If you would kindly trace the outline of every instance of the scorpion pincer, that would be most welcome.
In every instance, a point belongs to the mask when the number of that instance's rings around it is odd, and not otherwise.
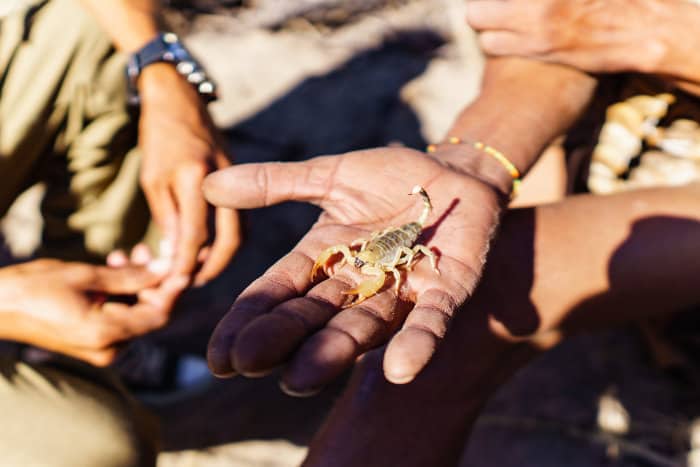
[[[398,293],[401,283],[401,274],[398,267],[402,266],[411,271],[416,261],[416,256],[420,253],[427,256],[435,273],[440,275],[436,265],[436,254],[425,246],[416,242],[432,209],[431,201],[426,191],[420,186],[416,185],[410,195],[420,194],[425,207],[417,221],[407,223],[399,227],[395,227],[372,233],[369,239],[358,239],[349,245],[337,245],[326,249],[318,257],[311,272],[311,280],[314,281],[318,270],[322,268],[325,274],[329,277],[328,262],[335,254],[342,254],[339,267],[348,262],[358,268],[363,275],[375,276],[360,283],[356,288],[342,292],[346,295],[357,295],[356,299],[342,308],[356,305],[377,294],[384,284],[386,279],[386,273],[392,273],[395,281],[395,289]],[[359,251],[355,251],[350,248],[360,246]]]

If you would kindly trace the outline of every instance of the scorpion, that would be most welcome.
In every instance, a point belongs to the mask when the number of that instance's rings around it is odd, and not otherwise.
[[[368,239],[359,239],[354,241],[349,245],[338,245],[327,248],[318,257],[311,271],[311,281],[313,282],[320,268],[329,277],[328,262],[336,254],[342,254],[342,258],[339,263],[339,267],[350,261],[362,274],[375,276],[362,282],[353,289],[341,292],[345,295],[357,295],[356,299],[342,307],[346,308],[356,305],[377,294],[384,284],[388,272],[392,273],[395,280],[395,287],[397,294],[401,284],[401,274],[397,268],[404,265],[407,270],[411,271],[416,261],[416,255],[420,253],[429,258],[433,270],[439,275],[440,273],[436,265],[436,254],[425,246],[416,242],[432,209],[432,205],[429,196],[423,187],[416,185],[412,190],[410,195],[420,194],[423,202],[424,208],[417,221],[407,223],[399,227],[393,227],[380,231],[373,232]],[[350,248],[360,246],[359,251],[355,252]]]

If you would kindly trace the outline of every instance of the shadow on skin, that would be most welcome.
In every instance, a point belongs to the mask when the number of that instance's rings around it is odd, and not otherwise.
[[[494,246],[484,280],[469,303],[456,315],[445,340],[423,372],[409,385],[393,385],[384,378],[382,368],[383,348],[367,353],[354,373],[349,386],[342,395],[312,444],[305,467],[333,466],[340,467],[359,465],[457,466],[471,429],[483,406],[495,391],[515,372],[541,351],[541,346],[526,340],[513,341],[513,337],[524,337],[540,330],[541,316],[529,297],[533,280],[535,224],[534,210],[513,211],[508,217],[521,216],[518,222],[505,222],[501,239],[507,237],[521,253],[517,258],[499,257],[499,240]],[[655,301],[644,300],[643,310],[635,300],[634,288],[649,289],[669,268],[684,267],[693,272],[693,264],[679,264],[671,253],[676,239],[700,239],[700,223],[691,219],[658,216],[642,219],[633,225],[627,237],[611,256],[608,266],[610,290],[590,297],[575,306],[562,326],[566,334],[636,319],[661,311],[670,311],[663,300],[671,294],[684,294],[692,301],[687,282],[671,290],[660,290]],[[636,262],[656,265],[640,283],[631,283],[628,278]],[[493,332],[489,319],[495,319],[514,335],[506,338]],[[470,446],[472,458],[486,460],[482,465],[503,465],[488,462],[489,451],[479,454],[479,446]],[[495,281],[510,285],[510,277],[518,277],[522,284],[509,289],[491,286]],[[614,320],[600,310],[618,310]],[[518,225],[515,233],[508,227]],[[371,449],[379,444],[383,449]],[[508,300],[501,298],[508,292]]]
[[[575,306],[561,327],[565,330],[595,329],[600,327],[596,320],[595,310],[601,308],[610,309],[614,308],[618,311],[606,324],[617,324],[654,315],[678,311],[669,307],[666,300],[668,296],[687,296],[686,284],[681,281],[657,294],[653,300],[647,299],[642,305],[630,290],[654,290],[663,277],[666,271],[682,269],[689,271],[696,269],[691,257],[682,262],[673,252],[677,237],[669,236],[664,232],[676,232],[684,238],[700,238],[700,223],[691,219],[663,216],[646,218],[634,223],[627,238],[614,253],[608,265],[609,290],[602,294],[591,297]],[[645,269],[641,282],[631,285],[627,279],[631,275],[639,276],[635,263],[634,258],[643,258],[646,263],[653,263],[654,267]],[[643,240],[649,238],[656,238],[653,247]]]

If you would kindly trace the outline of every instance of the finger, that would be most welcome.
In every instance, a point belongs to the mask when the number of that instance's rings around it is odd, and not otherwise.
[[[61,353],[63,353],[79,360],[81,360],[97,367],[104,367],[108,366],[114,362],[118,355],[118,349],[115,347],[109,347],[109,348],[97,350],[88,350],[79,348],[61,349]]]
[[[606,45],[597,47],[591,47],[584,49],[565,49],[553,51],[541,56],[536,57],[538,60],[567,65],[584,71],[604,73],[634,71],[638,63],[634,55],[627,46],[618,47],[607,44]]]
[[[508,56],[512,55],[525,56],[536,56],[545,53],[545,47],[537,44],[523,35],[507,31],[487,31],[480,34],[478,38],[479,45],[485,54],[495,56]]]
[[[216,225],[216,230],[214,242],[211,247],[206,260],[195,278],[195,285],[200,286],[219,275],[224,268],[228,265],[241,243],[241,238],[240,221],[238,212],[224,208],[217,208],[215,221]]]
[[[124,250],[119,249],[109,253],[106,259],[106,264],[111,267],[121,267],[126,265],[129,263],[129,259]]]
[[[130,306],[122,303],[110,302],[104,304],[101,308],[98,326],[105,340],[105,346],[132,339],[143,335],[151,331],[162,327],[167,321],[167,315],[157,308],[146,304],[139,304]]]
[[[351,287],[347,283],[335,277],[324,281],[315,287],[304,297],[293,298],[284,302],[273,308],[270,312],[255,319],[239,333],[232,356],[236,371],[250,377],[265,375],[288,360],[292,354],[306,338],[324,326],[340,309],[347,299],[341,292]]]
[[[220,377],[231,376],[235,373],[231,353],[234,347],[239,332],[254,319],[267,313],[280,303],[303,295],[310,285],[309,276],[313,263],[309,256],[301,253],[297,248],[280,260],[242,292],[229,311],[217,325],[209,341],[207,356],[209,365],[212,373]]]
[[[178,217],[176,204],[168,185],[161,181],[152,183],[148,184],[142,182],[143,189],[154,221],[160,230],[165,242],[169,242],[170,244],[174,244],[177,232],[177,221]]]
[[[115,268],[104,266],[95,266],[84,264],[77,264],[72,266],[70,277],[72,281],[84,289],[112,294],[134,294],[145,288],[155,285],[162,279],[162,275],[157,274],[141,266],[126,266]]]
[[[191,274],[195,267],[200,247],[204,244],[208,237],[207,220],[207,205],[200,188],[204,174],[203,170],[191,168],[186,171],[179,172],[175,190],[175,195],[179,210],[177,241],[177,247],[175,255],[173,270],[174,274]]]
[[[130,256],[130,260],[132,264],[139,265],[143,266],[148,264],[152,260],[153,256],[148,246],[142,243],[138,243],[132,250]]]
[[[393,290],[387,290],[351,308],[344,310],[329,321],[325,327],[308,339],[296,353],[284,373],[281,382],[282,389],[290,395],[303,396],[314,394],[351,367],[360,355],[385,343],[403,320],[407,309],[399,306]]]
[[[519,6],[520,2],[511,2],[487,0],[480,0],[467,2],[467,21],[470,26],[477,31],[488,30],[517,30],[518,25],[523,21],[524,13]]]
[[[200,251],[197,258],[198,263],[205,263],[209,258],[211,251],[211,247],[209,246],[204,246]]]
[[[331,184],[332,175],[340,162],[340,158],[332,156],[316,158],[301,162],[285,163],[261,163],[237,165],[211,174],[205,179],[203,187],[206,198],[216,206],[234,209],[247,209],[268,206],[289,200],[304,201],[320,204],[325,198]]]
[[[387,348],[384,359],[384,372],[387,379],[396,384],[402,384],[409,383],[425,367],[445,335],[450,321],[458,305],[457,301],[444,291],[436,289],[431,289],[420,295],[413,310],[409,314],[403,329],[392,338]]]
[[[158,287],[154,289],[147,289],[138,294],[139,303],[148,305],[158,309],[165,313],[169,314],[172,310],[178,297],[187,287],[189,283],[189,276],[181,275],[183,276],[170,276]]]
[[[98,318],[101,333],[107,344],[118,342],[134,338],[163,327],[168,321],[176,300],[188,283],[187,276],[174,276],[165,280],[158,289],[148,289],[139,294],[139,301],[135,304],[130,306],[122,303],[109,302],[102,305]]]

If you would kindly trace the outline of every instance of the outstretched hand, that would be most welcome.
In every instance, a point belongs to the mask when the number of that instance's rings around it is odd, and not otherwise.
[[[491,187],[435,158],[410,149],[384,148],[316,158],[299,163],[267,163],[239,165],[212,174],[204,182],[205,195],[215,206],[244,209],[267,206],[290,200],[310,202],[325,210],[317,222],[292,251],[274,265],[241,294],[217,327],[210,341],[208,356],[211,370],[220,377],[239,373],[249,376],[263,375],[282,365],[286,365],[281,384],[288,393],[300,395],[313,393],[350,367],[359,356],[371,349],[389,343],[384,360],[384,374],[394,383],[409,383],[428,362],[443,338],[457,309],[467,300],[479,279],[489,242],[499,218],[501,199]],[[421,201],[408,195],[412,187],[421,184],[431,196],[434,208],[420,241],[439,253],[438,266],[441,275],[436,275],[426,258],[419,259],[413,271],[403,273],[403,283],[397,295],[390,283],[374,296],[357,305],[341,310],[349,299],[343,293],[363,279],[352,264],[333,269],[330,277],[312,284],[310,273],[319,254],[330,246],[349,243],[359,238],[368,238],[371,232],[399,226],[417,219],[422,209]]]

